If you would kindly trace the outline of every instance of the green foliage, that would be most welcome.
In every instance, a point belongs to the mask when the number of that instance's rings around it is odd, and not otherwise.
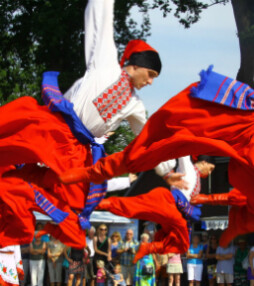
[[[22,95],[27,94],[35,96],[39,96],[40,92],[40,85],[42,72],[46,70],[57,70],[61,72],[60,79],[60,87],[63,92],[67,90],[73,82],[84,74],[85,70],[83,45],[84,31],[84,11],[87,0],[6,0],[1,2],[0,7],[0,40],[1,44],[0,57],[0,105]],[[136,4],[141,5],[142,1],[134,0],[136,1],[116,1],[115,24],[116,31],[115,36],[117,44],[122,47],[126,44],[129,39],[136,38],[141,38],[145,39],[149,33],[150,24],[145,11],[143,11],[143,21],[140,27],[130,17],[130,9]]]
[[[122,151],[135,137],[135,136],[131,130],[128,122],[124,120],[112,136],[109,137],[108,141],[104,144],[105,148],[107,154],[113,154],[113,153]]]
[[[27,94],[34,96],[39,97],[40,93],[40,84],[42,72],[46,70],[57,70],[61,72],[60,79],[60,87],[64,93],[77,78],[81,77],[85,71],[83,44],[84,32],[84,10],[88,0],[6,0],[0,2],[0,40],[1,44],[0,57],[0,105],[22,95]],[[149,11],[152,9],[160,9],[165,17],[172,11],[182,24],[187,28],[198,20],[203,9],[215,4],[228,2],[230,0],[212,0],[208,1],[188,0],[131,0],[127,1],[119,0],[115,0],[115,17],[114,21],[115,29],[115,40],[120,52],[122,52],[125,45],[131,39],[137,38],[146,39],[150,34],[150,30],[151,26],[149,18]],[[134,6],[138,6],[142,20],[140,26],[131,17],[131,10]]]

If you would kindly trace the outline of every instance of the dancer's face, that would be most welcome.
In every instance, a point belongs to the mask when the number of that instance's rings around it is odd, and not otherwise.
[[[144,87],[152,84],[154,79],[158,76],[158,73],[156,71],[146,68],[135,66],[133,66],[132,72],[130,76],[131,76],[132,83],[135,88],[139,90]]]

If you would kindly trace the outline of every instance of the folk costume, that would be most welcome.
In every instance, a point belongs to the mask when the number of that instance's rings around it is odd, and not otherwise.
[[[21,256],[20,246],[18,245],[14,245],[16,246],[11,246],[5,247],[0,249],[0,284],[3,286],[12,286],[21,285],[19,284],[24,278],[24,274]]]
[[[112,197],[102,200],[97,208],[106,210],[118,215],[126,217],[147,220],[159,223],[162,227],[155,235],[155,240],[150,243],[142,243],[134,259],[134,263],[144,256],[153,253],[165,254],[170,253],[185,253],[189,247],[189,238],[190,230],[188,221],[198,221],[201,214],[200,208],[189,205],[190,198],[199,194],[201,188],[200,181],[200,172],[191,162],[190,156],[186,156],[178,159],[178,163],[177,172],[185,173],[186,174],[184,178],[188,183],[188,190],[180,190],[173,187],[171,191],[163,187],[159,187],[154,189],[148,193],[133,197]],[[173,169],[176,163],[174,159],[170,162]]]
[[[102,146],[96,143],[94,137],[100,137],[108,132],[117,128],[122,120],[127,119],[130,123],[131,127],[136,135],[140,132],[145,122],[145,109],[142,102],[136,95],[129,75],[119,64],[117,58],[117,52],[113,37],[113,0],[89,0],[85,13],[85,53],[87,70],[84,76],[80,79],[62,96],[57,83],[58,72],[47,72],[43,74],[42,95],[45,105],[41,107],[33,97],[23,97],[1,107],[0,114],[0,130],[1,134],[0,147],[0,188],[0,203],[2,207],[0,218],[0,246],[12,245],[19,242],[28,243],[32,240],[34,231],[34,217],[31,212],[35,210],[49,215],[57,225],[47,224],[44,230],[40,234],[47,232],[68,245],[79,248],[85,246],[85,232],[82,230],[90,226],[89,220],[90,214],[105,194],[107,186],[105,181],[99,184],[80,183],[66,186],[59,182],[57,175],[71,168],[79,168],[91,165],[103,156],[104,150]],[[134,40],[127,45],[122,64],[127,61],[144,67],[148,66],[155,69],[159,74],[161,65],[158,53],[146,43],[140,40]],[[16,232],[17,228],[21,230],[22,235],[17,239]],[[9,227],[15,220],[15,228]]]
[[[61,176],[61,180],[66,183],[81,180],[86,181],[99,182],[106,178],[119,175],[126,172],[136,172],[148,170],[152,168],[162,161],[191,154],[197,156],[202,154],[231,157],[229,168],[229,180],[232,185],[248,198],[247,205],[244,209],[234,209],[234,216],[239,218],[242,213],[247,224],[238,224],[239,228],[232,231],[234,236],[254,230],[252,221],[254,201],[253,191],[254,157],[253,140],[254,136],[254,114],[253,110],[254,90],[245,84],[229,78],[212,71],[212,66],[206,71],[201,71],[201,81],[191,85],[170,100],[155,113],[149,119],[139,136],[122,152],[117,153],[100,160],[91,168],[71,170]],[[234,226],[229,224],[228,234]]]

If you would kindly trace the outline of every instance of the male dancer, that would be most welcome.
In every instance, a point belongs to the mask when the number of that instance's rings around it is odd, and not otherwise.
[[[90,166],[92,162],[89,142],[94,152],[94,163],[102,153],[102,148],[94,141],[94,137],[99,137],[117,128],[122,120],[127,119],[130,123],[131,127],[135,134],[139,133],[145,122],[145,109],[142,102],[135,94],[135,89],[140,89],[153,81],[159,74],[161,69],[161,62],[157,51],[141,40],[133,40],[127,45],[120,66],[117,59],[117,52],[113,37],[113,0],[89,0],[85,14],[85,51],[87,71],[84,76],[73,85],[63,98],[57,84],[57,73],[51,72],[44,74],[43,85],[43,99],[47,106],[40,106],[32,97],[22,97],[2,107],[0,111],[0,159],[1,174],[5,173],[0,180],[1,193],[0,200],[2,207],[0,218],[0,241],[2,246],[17,243],[16,229],[22,229],[22,243],[28,243],[33,239],[34,218],[31,212],[35,210],[48,214],[59,226],[46,225],[46,230],[64,242],[78,247],[85,243],[84,234],[78,223],[84,228],[89,226],[88,218],[91,212],[104,195],[106,188],[106,184],[89,186],[86,182],[73,185],[65,186],[59,182],[57,175],[71,168]],[[15,169],[13,165],[26,163],[22,169]],[[14,221],[13,217],[18,217],[15,221],[15,228],[7,227]],[[38,166],[38,162],[45,167]]]
[[[155,240],[150,243],[142,243],[135,257],[134,263],[145,255],[152,253],[158,253],[162,254],[171,253],[185,253],[189,247],[189,238],[190,230],[186,222],[193,221],[198,221],[201,214],[200,208],[192,206],[189,202],[191,198],[200,193],[201,187],[200,177],[207,177],[213,170],[215,166],[205,161],[199,161],[193,164],[189,155],[178,159],[178,164],[177,171],[185,174],[184,180],[188,183],[188,189],[178,189],[174,186],[171,186],[171,191],[162,187],[155,188],[148,193],[133,197],[111,197],[102,201],[97,208],[106,210],[118,215],[130,218],[134,218],[152,221],[161,225],[161,229],[155,234]]]
[[[238,228],[232,231],[233,237],[254,230],[254,226],[250,219],[254,217],[253,210],[254,205],[253,186],[254,163],[253,159],[254,121],[253,103],[254,97],[254,90],[247,85],[214,72],[210,69],[201,73],[201,82],[192,84],[170,100],[163,106],[150,118],[140,134],[125,150],[102,159],[90,168],[71,170],[61,176],[61,180],[66,183],[81,181],[87,181],[99,182],[103,179],[119,175],[126,172],[133,172],[149,170],[161,161],[191,154],[196,156],[203,154],[231,157],[229,168],[229,182],[248,198],[248,205],[243,209],[234,209],[235,215],[240,219],[242,211],[248,222],[248,227],[240,223]],[[229,224],[228,234],[233,229],[233,224]]]

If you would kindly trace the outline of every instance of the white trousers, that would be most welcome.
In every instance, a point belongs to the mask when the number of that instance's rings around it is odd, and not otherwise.
[[[43,281],[45,269],[45,260],[43,259],[41,260],[30,260],[30,267],[31,281],[31,285],[34,286],[43,286]]]

